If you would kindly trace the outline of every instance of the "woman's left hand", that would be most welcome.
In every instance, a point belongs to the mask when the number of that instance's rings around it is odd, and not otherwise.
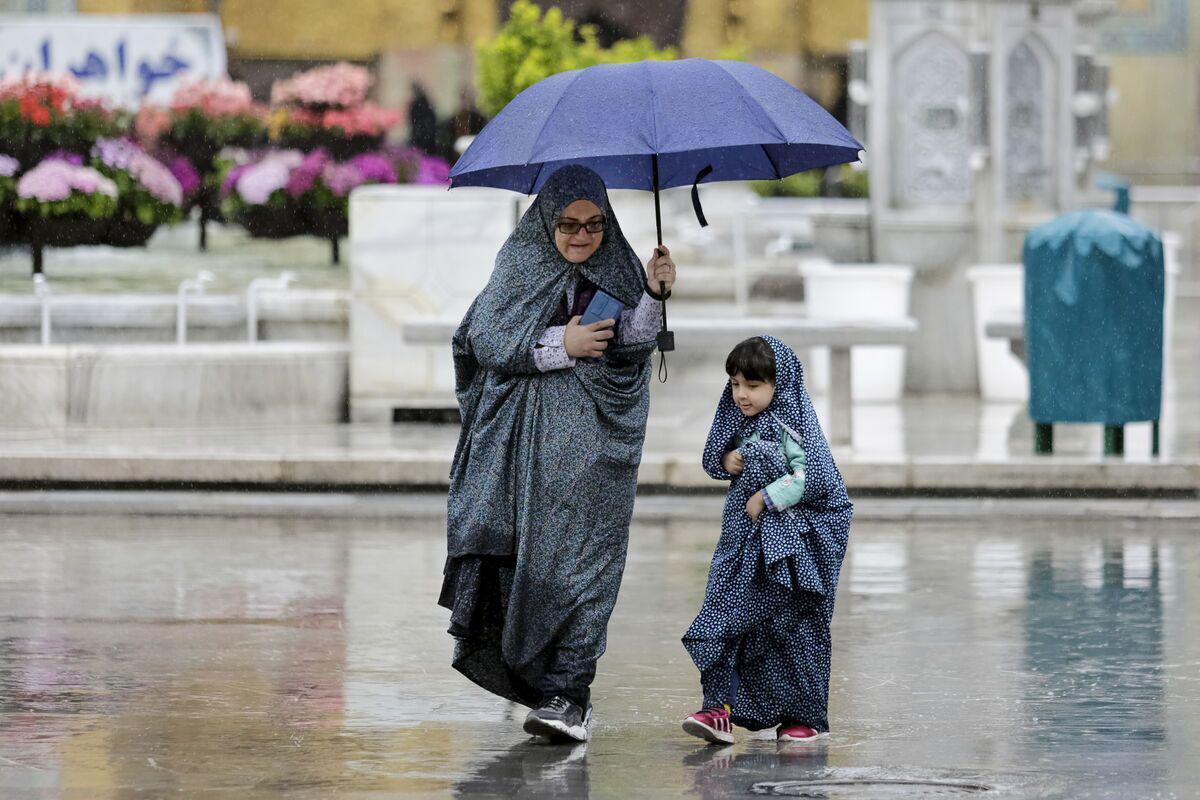
[[[759,516],[765,509],[765,501],[760,490],[751,496],[747,503],[746,511],[753,521],[757,522]]]
[[[676,278],[676,265],[670,257],[669,249],[664,245],[660,245],[655,250],[646,265],[647,280],[650,286],[656,293],[660,291],[660,284],[665,284],[666,291],[671,291]]]

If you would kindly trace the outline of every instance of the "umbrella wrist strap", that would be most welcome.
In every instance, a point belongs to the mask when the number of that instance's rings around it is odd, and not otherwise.
[[[698,184],[714,171],[711,164],[701,169],[696,176],[691,189],[691,197],[695,214],[698,222],[701,227],[707,227],[708,223],[702,209],[698,189]]]
[[[665,383],[668,376],[666,361],[666,353],[674,350],[674,337],[672,332],[667,329],[666,298],[670,296],[670,292],[666,290],[665,284],[660,283],[661,295],[656,295],[651,291],[651,295],[662,301],[662,326],[657,336],[657,348],[660,352],[659,381]]]
[[[653,299],[660,302],[664,301],[670,298],[672,293],[669,289],[664,293],[656,292],[648,281],[645,284],[645,292]],[[664,322],[664,329],[665,327],[665,320]]]

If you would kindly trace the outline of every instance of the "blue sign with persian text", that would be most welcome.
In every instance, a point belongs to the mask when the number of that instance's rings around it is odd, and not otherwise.
[[[133,108],[145,101],[165,102],[182,81],[224,76],[226,69],[226,51],[219,18],[214,15],[114,16],[90,15],[0,15],[0,78],[30,72],[53,72],[73,75],[82,85],[84,94]]]

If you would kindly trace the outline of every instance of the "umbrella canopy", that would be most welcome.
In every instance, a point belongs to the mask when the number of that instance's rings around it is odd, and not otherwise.
[[[697,190],[699,182],[782,178],[794,173],[857,160],[862,147],[823,107],[774,74],[743,62],[691,59],[596,66],[552,75],[520,93],[482,130],[451,171],[451,186],[487,186],[534,194],[557,169],[573,163],[589,167],[600,175],[607,187],[653,190],[658,243],[662,244],[659,189],[691,184],[694,209],[701,226],[706,225]],[[673,336],[666,328],[666,304],[657,346],[662,353],[674,348]]]
[[[608,187],[653,190],[710,181],[779,179],[798,172],[857,160],[862,146],[820,105],[776,75],[744,62],[690,59],[596,66],[552,75],[520,93],[482,130],[451,171],[451,186],[488,186],[533,194],[558,167],[580,163],[599,173]]]

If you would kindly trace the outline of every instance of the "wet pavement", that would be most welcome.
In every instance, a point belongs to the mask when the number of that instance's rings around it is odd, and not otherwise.
[[[574,748],[540,745],[519,732],[523,710],[479,691],[450,670],[446,612],[434,605],[445,546],[440,521],[41,516],[0,516],[0,797],[675,797],[795,796],[837,798],[950,797],[1192,798],[1200,791],[1200,541],[1193,521],[1053,521],[985,515],[972,522],[863,522],[854,529],[835,615],[830,737],[817,745],[778,747],[772,739],[744,734],[733,748],[707,747],[679,731],[678,722],[698,701],[697,677],[678,639],[698,606],[716,530],[694,518],[638,521],[633,530],[629,564],[596,684],[597,728],[592,743]]]

